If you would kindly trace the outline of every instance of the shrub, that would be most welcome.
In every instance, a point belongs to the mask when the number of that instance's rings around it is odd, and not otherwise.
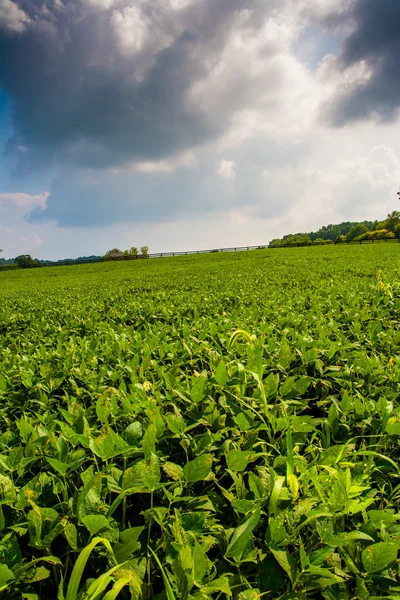
[[[115,248],[110,250],[104,255],[105,260],[106,259],[113,259],[118,258],[124,256],[124,252],[117,248]]]

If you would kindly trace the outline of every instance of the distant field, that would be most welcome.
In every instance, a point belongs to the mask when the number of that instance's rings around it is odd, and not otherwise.
[[[184,600],[232,598],[255,600],[262,594],[264,598],[345,600],[399,597],[400,501],[400,253],[398,243],[366,246],[306,247],[25,270],[0,273],[0,590],[9,600],[117,598]]]

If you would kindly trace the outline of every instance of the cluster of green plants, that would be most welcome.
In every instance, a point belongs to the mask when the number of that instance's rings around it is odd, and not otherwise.
[[[282,600],[374,600],[400,597],[399,553],[400,545],[400,406],[398,399],[400,369],[400,295],[398,245],[306,248],[213,254],[147,261],[108,262],[70,267],[0,272],[0,596],[10,599],[111,600],[116,598],[181,600],[278,598]]]
[[[108,251],[104,256],[105,259],[112,259],[124,257],[138,258],[139,255],[144,258],[147,258],[149,254],[149,246],[142,246],[140,249],[140,254],[137,247],[132,247],[128,249],[123,251],[117,248],[112,249]]]
[[[322,245],[335,243],[355,242],[379,239],[389,239],[400,238],[400,211],[394,211],[388,214],[386,220],[380,221],[345,222],[335,225],[322,226],[317,232],[290,234],[286,235],[281,239],[275,239],[270,242],[270,246],[276,246],[306,244],[311,244]]]

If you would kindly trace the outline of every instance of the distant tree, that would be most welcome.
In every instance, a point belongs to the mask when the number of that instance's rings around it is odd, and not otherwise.
[[[32,258],[31,255],[27,254],[25,255],[20,255],[15,258],[14,261],[17,266],[21,268],[28,268],[41,266],[39,261]]]
[[[376,239],[393,238],[395,237],[395,233],[387,229],[380,229],[373,233],[376,233]]]
[[[300,244],[304,244],[311,243],[311,239],[310,235],[302,233],[297,233],[299,234],[295,234],[283,237],[283,242],[286,244],[294,244],[292,245]]]
[[[351,241],[367,232],[368,232],[368,228],[363,223],[359,223],[359,224],[353,226],[347,234],[346,237],[346,241]]]
[[[149,255],[148,250],[149,252],[149,247],[147,246],[142,246],[140,250],[141,254],[143,258],[148,258]]]
[[[128,252],[129,252],[129,255],[133,257],[137,257],[138,255],[138,248],[136,247],[131,247]]]
[[[112,259],[124,256],[124,252],[123,252],[117,248],[116,248],[109,250],[104,256],[104,258]]]
[[[336,240],[336,243],[345,243],[346,241],[346,236],[342,234],[343,235],[339,235]]]
[[[392,213],[389,213],[386,220],[378,224],[377,229],[386,229],[393,232],[395,231],[396,227],[400,222],[400,212],[398,211],[392,211]]]

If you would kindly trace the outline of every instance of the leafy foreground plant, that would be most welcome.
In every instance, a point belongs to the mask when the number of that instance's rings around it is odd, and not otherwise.
[[[95,265],[0,274],[0,595],[10,599],[111,600],[115,598],[190,600],[229,598],[251,600],[258,598],[348,600],[400,597],[399,556],[400,543],[399,390],[400,299],[397,246],[310,248]]]

